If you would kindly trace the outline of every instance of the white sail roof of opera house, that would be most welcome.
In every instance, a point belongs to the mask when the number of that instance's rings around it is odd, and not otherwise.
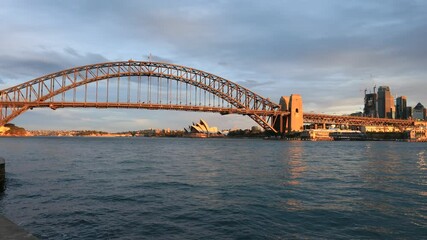
[[[217,127],[209,127],[208,123],[205,120],[201,119],[200,119],[199,123],[193,123],[193,125],[189,127],[191,132],[206,133],[218,133],[218,131]]]

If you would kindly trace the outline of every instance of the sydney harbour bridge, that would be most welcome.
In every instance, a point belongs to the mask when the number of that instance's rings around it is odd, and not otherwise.
[[[27,111],[35,108],[48,107],[54,110],[60,108],[129,108],[159,110],[170,110],[208,112],[214,112],[222,114],[235,114],[246,115],[252,119],[264,129],[276,133],[283,133],[302,130],[304,122],[323,125],[328,124],[335,124],[353,126],[371,125],[382,126],[398,126],[402,127],[413,125],[415,121],[407,120],[387,119],[304,113],[301,95],[295,94],[282,98],[276,103],[236,83],[210,73],[188,67],[166,63],[147,61],[130,61],[125,61],[101,63],[72,68],[43,76],[32,80],[0,91],[0,127]]]

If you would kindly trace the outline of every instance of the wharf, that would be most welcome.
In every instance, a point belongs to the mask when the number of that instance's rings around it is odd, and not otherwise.
[[[12,222],[8,219],[0,215],[0,239],[3,240],[37,240],[37,238],[32,235],[24,230],[19,226]]]

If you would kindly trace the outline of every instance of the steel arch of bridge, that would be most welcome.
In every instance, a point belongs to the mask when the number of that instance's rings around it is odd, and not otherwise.
[[[276,116],[288,116],[289,112],[280,110],[279,105],[261,96],[238,84],[215,75],[200,70],[168,63],[137,61],[125,61],[111,62],[88,65],[69,69],[46,75],[35,79],[0,91],[0,127],[29,109],[40,107],[49,107],[53,109],[64,107],[126,108],[156,109],[213,112],[218,112],[222,114],[238,114],[247,115],[267,131],[279,132],[273,127]],[[166,85],[171,86],[171,81],[176,81],[177,90],[176,95],[176,102],[169,101],[163,102],[131,100],[131,94],[139,94],[147,89],[141,89],[141,77],[148,77],[148,83],[144,83],[148,89],[146,93],[151,95],[150,77],[163,81],[167,80]],[[119,84],[117,88],[117,101],[109,101],[109,79],[118,79],[119,83],[122,77],[128,80],[127,100],[119,101]],[[178,102],[178,84],[181,92],[182,83],[186,85],[185,93],[179,92],[180,98],[185,94],[186,98],[190,93],[190,99],[193,90],[202,97],[202,91],[205,97],[205,103],[187,103]],[[206,93],[213,96],[214,102],[216,97],[223,100],[221,105],[206,104]],[[102,91],[106,91],[107,101],[99,101],[98,97]],[[88,92],[87,88],[89,84],[96,85],[96,93]],[[139,81],[137,92],[131,87],[131,81]],[[84,88],[84,94],[79,97],[76,93],[77,88]],[[99,88],[97,83],[105,81],[107,85],[106,89]],[[72,100],[65,100],[65,94],[73,95]],[[161,83],[158,83],[158,94],[163,94],[160,89]],[[166,92],[170,95],[171,89],[167,88]],[[138,77],[138,80],[131,80],[131,77]],[[95,93],[97,100],[92,100]],[[224,107],[224,101],[229,104]]]

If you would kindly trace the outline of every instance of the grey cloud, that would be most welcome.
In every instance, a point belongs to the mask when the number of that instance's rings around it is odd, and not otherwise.
[[[269,85],[274,83],[274,81],[263,81],[249,80],[246,80],[242,81],[238,81],[237,83],[245,87],[250,89],[252,88],[256,88],[260,86],[264,86]]]
[[[60,64],[49,59],[36,59],[27,57],[4,55],[0,55],[0,74],[3,78],[16,79],[23,77],[31,76],[36,77],[46,74],[50,72],[57,71],[61,69],[61,65]]]
[[[75,57],[81,57],[81,55],[74,49],[70,47],[68,47],[64,49],[65,52]]]
[[[52,50],[48,50],[25,52],[13,55],[0,55],[0,75],[4,79],[13,79],[28,78],[28,80],[39,77],[46,74],[78,66],[100,62],[107,62],[108,59],[99,54],[93,53],[89,53],[81,54],[71,48],[67,48],[62,52],[57,52]]]
[[[174,63],[173,60],[159,56],[151,54],[147,55],[143,55],[142,57],[144,58],[141,60],[145,61],[143,60],[150,60],[156,62],[170,63]]]
[[[85,53],[81,58],[77,58],[73,59],[72,64],[74,64],[74,66],[78,66],[82,65],[98,63],[103,62],[109,62],[110,60],[102,55],[101,54],[93,53]]]
[[[1,32],[10,32],[12,36],[4,35],[0,40],[0,46],[8,46],[12,40],[17,47],[13,51],[2,47],[0,59],[0,76],[4,82],[11,78],[33,77],[75,66],[116,59],[127,60],[135,49],[149,49],[143,54],[153,53],[152,60],[186,65],[208,71],[254,89],[261,95],[277,100],[280,96],[295,93],[302,93],[307,110],[336,111],[333,105],[341,104],[347,108],[357,110],[363,101],[360,90],[374,85],[390,85],[393,93],[408,95],[409,99],[427,100],[423,92],[427,71],[425,67],[427,63],[427,2],[411,0],[349,1],[334,0],[316,1],[157,1],[102,1],[51,1],[41,2],[29,10],[27,2],[9,1],[5,7],[14,8],[10,11],[23,18],[4,23],[0,28]],[[45,39],[55,39],[61,51],[48,48],[36,50],[17,50],[29,44],[28,39],[34,39],[34,44],[52,46]],[[99,52],[103,54],[88,53],[80,49],[81,45],[93,52]],[[102,50],[93,50],[100,45]],[[61,42],[69,40],[74,44]]]
[[[88,26],[99,25],[112,29],[125,37],[142,39],[153,45],[157,44],[161,46],[169,45],[170,49],[179,53],[176,55],[201,59],[206,62],[213,60],[224,62],[234,62],[233,66],[240,66],[257,61],[273,62],[277,61],[316,64],[329,63],[323,59],[327,55],[331,60],[330,64],[337,64],[341,57],[334,62],[330,56],[343,56],[361,50],[368,51],[391,48],[397,46],[393,39],[402,35],[403,30],[419,25],[425,18],[424,3],[415,1],[394,1],[392,4],[386,1],[359,1],[350,3],[339,1],[323,1],[319,3],[308,1],[291,2],[277,1],[260,2],[256,1],[221,1],[217,2],[171,1],[150,1],[146,2],[132,1],[128,4],[124,4],[120,1],[110,1],[106,4],[100,1],[52,2],[43,3],[44,8],[62,16],[67,26],[75,18],[74,11],[64,11],[64,9],[74,9]],[[412,46],[418,46],[426,39],[423,35],[418,42]],[[388,55],[378,59],[389,59]],[[115,40],[115,35],[109,38]],[[403,43],[402,50],[406,49]]]
[[[285,10],[283,1],[272,1],[266,3],[232,1],[212,4],[208,14],[204,14],[203,6],[193,5],[193,9],[200,10],[194,12],[202,12],[199,17],[191,12],[185,12],[188,8],[177,7],[163,9],[159,4],[151,6],[160,10],[138,15],[134,27],[140,28],[139,23],[150,22],[147,26],[136,32],[171,45],[183,56],[195,58],[205,62],[228,62],[230,68],[243,68],[248,65],[256,65],[263,73],[267,68],[274,77],[288,76],[287,71],[282,68],[272,69],[268,67],[277,63],[294,64],[314,73],[321,69],[333,68],[348,74],[372,72],[395,70],[390,75],[414,64],[419,68],[426,60],[426,55],[415,49],[422,49],[423,43],[427,38],[426,34],[421,34],[419,30],[426,29],[423,25],[425,13],[425,9],[416,2],[398,1],[388,4],[365,1],[353,3],[343,3],[339,1],[330,1],[322,2],[323,7],[318,4],[310,2],[310,9],[306,9],[307,2],[290,4],[295,11]],[[418,61],[412,60],[414,55],[418,55]],[[398,43],[402,41],[407,44]]]

